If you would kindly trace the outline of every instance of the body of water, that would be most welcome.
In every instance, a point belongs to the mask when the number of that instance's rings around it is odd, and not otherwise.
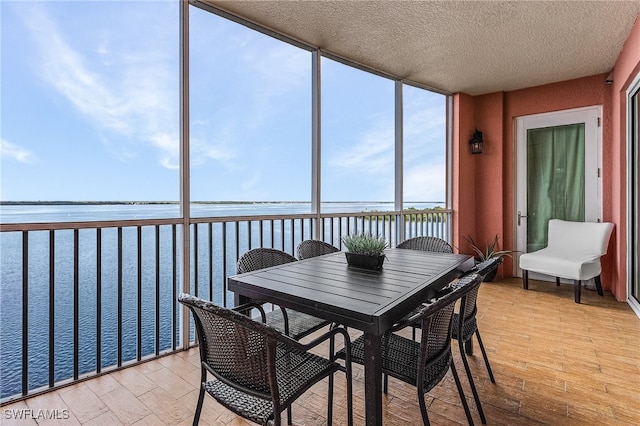
[[[153,354],[157,346],[160,351],[171,349],[173,340],[173,323],[179,320],[179,311],[173,312],[173,301],[179,291],[181,226],[177,231],[176,263],[178,268],[174,277],[173,254],[174,237],[171,226],[161,226],[157,232],[153,227],[142,227],[139,253],[137,227],[121,229],[122,255],[118,260],[118,228],[106,228],[101,231],[100,278],[97,271],[98,255],[95,229],[80,230],[78,234],[78,286],[76,291],[73,253],[74,231],[56,231],[53,243],[54,259],[50,259],[50,235],[48,231],[29,232],[28,273],[28,375],[29,389],[47,386],[49,377],[50,301],[53,297],[54,378],[58,381],[73,378],[75,298],[78,298],[78,374],[95,371],[99,358],[100,369],[116,365],[119,346],[123,362]],[[0,399],[21,393],[22,373],[22,329],[23,319],[22,234],[18,232],[2,232],[0,238]],[[179,217],[178,204],[90,204],[50,205],[0,205],[0,223],[72,222],[168,218]],[[199,296],[222,303],[224,272],[228,275],[235,273],[236,255],[258,245],[254,241],[260,232],[257,224],[234,228],[223,234],[221,223],[212,228],[212,240],[198,239],[199,265],[192,261],[192,292],[197,284]],[[215,217],[310,213],[310,203],[231,203],[227,204],[192,204],[191,217]],[[322,212],[337,213],[393,210],[393,203],[325,203]],[[262,230],[267,245],[284,239],[289,245],[291,229],[277,226],[272,230]],[[419,203],[411,207],[422,209],[434,207],[435,203]],[[118,342],[119,314],[122,327],[121,347]],[[159,340],[156,340],[156,316],[159,317]],[[121,271],[120,291],[118,284],[119,262]],[[210,259],[223,259],[211,266]],[[95,344],[98,334],[101,341],[100,348]],[[156,259],[156,243],[159,247],[159,259]],[[119,312],[119,297],[123,301]],[[138,337],[142,343],[138,350]],[[156,308],[156,296],[160,303]]]

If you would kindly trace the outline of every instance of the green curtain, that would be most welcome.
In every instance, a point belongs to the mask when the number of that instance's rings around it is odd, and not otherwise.
[[[538,250],[547,246],[548,221],[554,218],[575,221],[584,221],[585,211],[585,128],[584,123],[527,130],[527,253]]]

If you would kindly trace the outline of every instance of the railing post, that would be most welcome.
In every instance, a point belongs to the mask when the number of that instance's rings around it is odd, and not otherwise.
[[[189,292],[190,285],[190,201],[189,128],[189,11],[189,0],[181,0],[180,5],[180,208],[183,227],[182,238],[182,263],[181,267],[182,291]],[[182,313],[181,335],[182,347],[186,350],[189,346],[189,330],[190,322],[187,308],[183,306]]]
[[[396,239],[394,246],[405,239],[405,231],[403,211],[403,166],[403,80],[396,80],[395,85],[395,175],[395,210],[400,212],[396,217]]]
[[[311,154],[312,158],[312,174],[311,181],[312,185],[311,204],[311,213],[316,214],[315,228],[312,237],[323,240],[321,221],[321,125],[320,127],[321,119],[321,57],[320,50],[317,49],[312,52],[312,150]]]

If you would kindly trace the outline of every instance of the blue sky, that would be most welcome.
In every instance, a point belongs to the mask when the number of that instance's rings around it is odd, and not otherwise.
[[[177,201],[179,196],[179,110],[178,3],[172,1],[50,1],[44,2],[0,1],[1,23],[1,200],[142,200]],[[191,7],[190,68],[191,199],[204,201],[309,200],[311,175],[311,53]],[[325,201],[393,201],[393,106],[394,82],[324,59],[322,63],[322,196]],[[405,200],[438,201],[444,200],[444,97],[417,88],[405,87]]]

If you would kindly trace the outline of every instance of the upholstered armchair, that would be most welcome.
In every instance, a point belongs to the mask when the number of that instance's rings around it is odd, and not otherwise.
[[[548,246],[537,251],[520,255],[519,265],[523,272],[523,288],[528,290],[528,276],[530,271],[544,274],[556,277],[556,284],[560,285],[560,278],[570,279],[574,281],[574,295],[576,303],[580,303],[582,282],[593,278],[599,295],[603,295],[601,280],[601,257],[607,253],[608,244],[613,228],[613,223],[576,222],[553,219],[548,224]]]

